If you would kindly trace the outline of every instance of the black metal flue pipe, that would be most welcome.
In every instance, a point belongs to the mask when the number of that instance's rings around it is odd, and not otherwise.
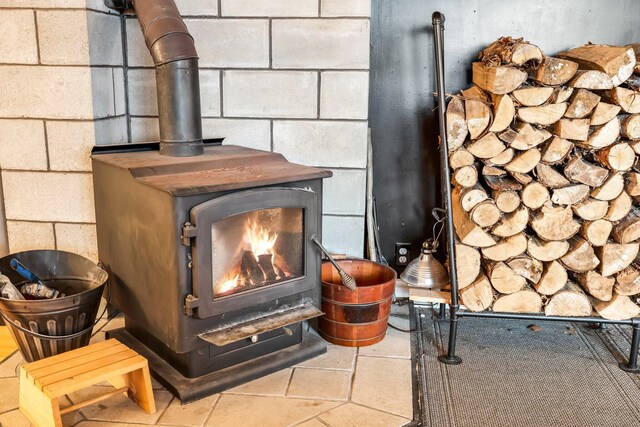
[[[160,134],[160,155],[183,157],[201,155],[203,151],[198,64],[198,57],[194,42],[173,0],[112,0],[107,2],[108,6],[120,10],[133,9],[137,15],[146,43],[155,64]]]

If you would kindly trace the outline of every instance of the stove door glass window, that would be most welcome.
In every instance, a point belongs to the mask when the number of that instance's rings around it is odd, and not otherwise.
[[[279,283],[304,276],[303,208],[271,208],[234,215],[212,224],[212,283],[214,299],[265,286]]]

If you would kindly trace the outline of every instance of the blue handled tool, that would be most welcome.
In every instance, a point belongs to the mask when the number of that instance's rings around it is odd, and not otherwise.
[[[19,274],[23,277],[31,282],[34,282],[38,284],[38,291],[45,285],[40,278],[29,270],[28,268],[15,258],[10,260],[10,264],[11,268],[15,270]]]

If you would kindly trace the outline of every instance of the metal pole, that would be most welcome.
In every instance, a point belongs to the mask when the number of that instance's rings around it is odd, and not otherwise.
[[[455,355],[455,351],[457,335],[458,290],[454,232],[452,213],[451,188],[450,173],[448,159],[448,145],[446,133],[445,111],[446,107],[445,102],[444,49],[444,26],[445,18],[443,14],[437,11],[432,14],[432,21],[434,33],[434,42],[436,65],[437,89],[440,142],[440,157],[442,180],[442,195],[445,208],[447,212],[446,220],[447,236],[447,246],[449,257],[450,278],[451,286],[450,325],[448,351],[446,355],[441,355],[437,358],[443,363],[450,364],[458,364],[462,362],[461,358]]]
[[[640,368],[638,368],[638,355],[640,340],[640,324],[634,322],[632,326],[633,330],[632,335],[632,339],[630,353],[628,363],[620,363],[619,366],[624,371],[632,373],[640,373]]]

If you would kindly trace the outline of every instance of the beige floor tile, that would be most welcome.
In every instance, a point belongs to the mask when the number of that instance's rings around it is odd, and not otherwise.
[[[0,378],[15,377],[17,376],[17,366],[23,362],[22,356],[20,352],[16,352],[8,358],[3,361],[0,365]]]
[[[226,393],[243,394],[274,396],[284,396],[291,376],[292,369],[284,369],[274,373],[239,386],[233,388],[226,391]]]
[[[0,425],[9,427],[31,427],[29,420],[17,409],[12,411],[0,414]]]
[[[304,362],[298,366],[317,368],[352,370],[354,366],[356,352],[356,348],[344,347],[327,343],[327,353]]]
[[[174,399],[169,406],[164,412],[157,424],[162,425],[200,426],[202,425],[210,413],[213,406],[219,398],[218,394],[194,402],[186,405],[182,405],[179,399]]]
[[[119,314],[118,316],[112,319],[103,327],[101,331],[104,332],[117,329],[122,328],[125,326],[125,320],[123,315]]]
[[[358,355],[371,356],[394,357],[410,359],[411,355],[410,344],[410,334],[398,331],[388,327],[385,338],[380,342],[371,346],[359,348]]]
[[[286,395],[289,396],[324,399],[347,400],[349,396],[349,390],[351,382],[351,371],[335,371],[322,369],[296,368],[294,372]]]
[[[407,359],[372,357],[359,356],[357,362],[351,400],[369,407],[375,408],[407,418],[412,418],[412,395],[411,372],[411,361]]]
[[[101,331],[99,331],[92,336],[90,340],[90,344],[92,344],[100,342],[105,341],[106,337],[106,336],[105,332]]]
[[[296,427],[326,427],[328,426],[324,423],[318,420],[318,418],[314,418],[312,419],[304,422],[300,424],[297,424]]]
[[[75,425],[74,427],[141,427],[147,424],[118,423],[98,421],[84,421]],[[181,426],[170,426],[173,427],[183,427]],[[169,427],[168,425],[163,427]]]
[[[320,420],[332,427],[359,427],[363,426],[372,427],[397,427],[402,426],[409,422],[409,419],[393,415],[373,409],[368,408],[352,403],[348,403],[318,416]]]
[[[223,394],[216,405],[211,416],[207,422],[207,426],[221,427],[226,426],[259,427],[281,427],[293,425],[327,411],[339,404],[338,402],[315,400],[274,397],[239,395]]]
[[[6,412],[18,408],[19,398],[19,379],[15,377],[11,378],[6,378],[0,379],[0,413]]]
[[[135,403],[123,394],[86,407],[80,410],[86,419],[97,421],[128,422],[146,424],[154,424],[158,419],[169,404],[173,396],[167,391],[159,390],[155,390],[154,395],[157,412],[154,414],[148,414]],[[80,402],[104,393],[112,388],[109,387],[93,386],[73,393],[69,396],[74,403]]]

